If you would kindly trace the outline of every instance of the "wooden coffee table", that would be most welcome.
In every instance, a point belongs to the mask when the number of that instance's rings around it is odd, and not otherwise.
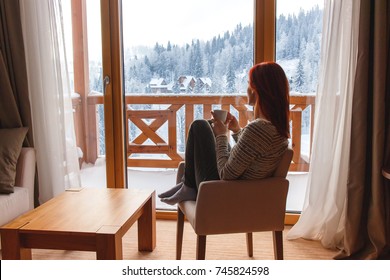
[[[88,251],[96,251],[97,259],[122,259],[122,237],[137,220],[138,222],[138,251],[153,251],[156,245],[155,191],[151,191],[127,189],[94,189],[90,188],[73,191],[67,191],[33,210],[28,212],[0,228],[2,251],[2,259],[32,259],[31,248]]]

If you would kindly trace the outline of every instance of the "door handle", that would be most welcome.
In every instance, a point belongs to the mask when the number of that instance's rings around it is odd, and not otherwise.
[[[107,87],[110,83],[110,78],[109,76],[105,76],[103,80],[103,95],[107,94],[106,93],[106,89]]]

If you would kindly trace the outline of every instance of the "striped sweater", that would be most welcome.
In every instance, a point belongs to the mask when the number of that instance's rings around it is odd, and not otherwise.
[[[237,133],[232,135],[236,143],[229,152],[228,137],[225,135],[218,135],[216,138],[216,150],[218,171],[220,178],[224,180],[245,179],[259,179],[272,176],[272,175],[288,146],[288,139],[280,135],[275,127],[271,122],[261,119],[257,119],[251,122]]]

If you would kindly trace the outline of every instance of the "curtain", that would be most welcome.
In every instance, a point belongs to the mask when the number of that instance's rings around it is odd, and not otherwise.
[[[68,188],[77,188],[81,187],[79,172],[79,167],[75,137],[71,99],[71,93],[66,60],[64,41],[62,9],[60,0],[20,0],[21,14],[27,65],[27,70],[33,122],[35,147],[37,151],[37,161],[39,173],[40,201],[44,202],[61,193]]]
[[[336,1],[328,0],[324,2],[323,33],[321,51],[321,63],[318,89],[316,99],[316,111],[313,136],[313,150],[307,185],[307,189],[302,212],[300,218],[287,235],[288,239],[302,238],[320,240],[325,248],[342,248],[343,244],[346,200],[346,189],[348,177],[350,144],[351,134],[352,101],[357,59],[357,47],[360,1],[352,0]]]
[[[347,189],[347,203],[344,242],[344,248],[336,258],[361,259],[367,259],[390,258],[390,218],[390,187],[389,180],[385,180],[381,173],[382,167],[390,163],[390,140],[389,136],[390,106],[390,6],[389,0],[361,0],[358,64],[353,101],[353,114],[351,132],[352,134],[350,160]]]
[[[27,74],[21,22],[19,1],[11,0],[0,0],[0,128],[29,127],[28,133],[23,145],[29,147],[34,146],[33,139],[33,132],[30,105]],[[35,205],[38,205],[38,186],[36,183],[35,190]]]
[[[28,92],[26,67],[20,16],[19,1],[5,0],[0,0],[0,62],[1,68],[0,99],[1,103],[0,118],[0,126],[3,128],[9,128],[25,126],[30,128],[28,134],[27,141],[32,144],[31,116]]]

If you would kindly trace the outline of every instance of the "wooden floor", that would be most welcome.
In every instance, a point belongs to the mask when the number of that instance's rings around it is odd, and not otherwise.
[[[246,253],[246,249],[245,234],[234,234],[207,236],[206,260],[271,260],[274,258],[273,253],[272,232],[264,232],[262,233],[254,233],[254,258],[249,258]],[[136,223],[123,238],[123,258],[129,260],[175,260],[176,221],[170,220],[157,220],[157,244],[156,249],[152,252],[138,252],[137,247],[137,227]],[[287,260],[331,260],[338,252],[323,248],[319,242],[300,239],[292,241],[285,240],[286,234],[291,227],[287,226],[284,232],[284,258]],[[88,252],[32,249],[33,259],[44,260],[93,260],[97,258],[95,252]],[[187,260],[195,260],[196,236],[189,224],[185,222],[184,231],[182,259]]]

